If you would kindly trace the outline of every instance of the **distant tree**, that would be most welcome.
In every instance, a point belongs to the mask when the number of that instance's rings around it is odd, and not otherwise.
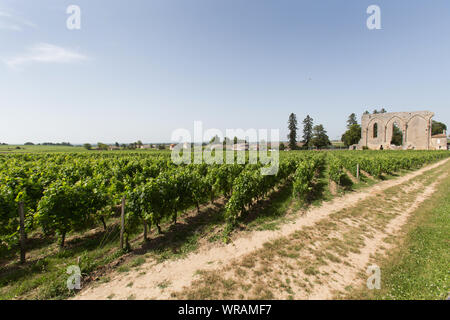
[[[341,139],[345,146],[348,147],[355,144],[358,144],[361,138],[361,126],[358,124],[352,124],[349,129],[343,134]]]
[[[305,119],[303,121],[303,134],[302,139],[303,137],[304,146],[306,149],[310,145],[313,134],[313,120],[308,114]]]
[[[85,149],[90,150],[92,149],[92,145],[88,143],[85,143],[83,146]]]
[[[443,123],[436,121],[433,120],[432,123],[432,135],[441,134],[445,131],[443,130],[447,130],[447,126]]]
[[[365,115],[370,114],[370,112],[366,110],[364,113]]]
[[[222,143],[220,141],[220,139],[218,135],[215,135],[209,142],[209,144],[218,144]]]
[[[288,144],[290,149],[292,150],[296,149],[297,145],[297,135],[298,125],[296,115],[293,113],[291,113],[288,120],[288,125],[289,133],[287,137],[288,137]]]
[[[57,143],[49,142],[46,142],[42,143],[42,145],[51,146],[73,146],[68,142]]]
[[[35,144],[31,142],[27,142],[23,145],[33,145]]]
[[[284,149],[285,151],[286,147],[284,143],[282,142],[280,142],[279,146],[279,150],[283,151]]]
[[[233,144],[236,145],[238,142],[238,138],[235,136],[233,140]]]
[[[379,110],[375,109],[373,112],[373,114],[378,114],[387,113],[386,109],[385,108],[381,108],[381,110]]]
[[[105,143],[98,142],[97,145],[98,150],[108,150],[108,145],[104,144]]]
[[[120,146],[118,142],[115,142],[115,146],[117,147],[121,147]]]
[[[313,127],[313,136],[311,140],[311,144],[317,148],[322,148],[331,145],[331,143],[327,134],[327,132],[321,124]]]
[[[165,148],[166,147],[162,144],[158,145],[158,147],[159,150],[164,150]]]
[[[225,137],[223,141],[223,146],[228,145],[226,144],[231,145],[231,143],[232,143],[230,138],[226,137]]]
[[[352,113],[349,117],[347,121],[347,127],[349,130],[351,126],[359,123],[357,121],[356,114],[354,113]]]
[[[137,145],[136,143],[131,143],[127,145],[127,149],[132,150],[136,149]]]

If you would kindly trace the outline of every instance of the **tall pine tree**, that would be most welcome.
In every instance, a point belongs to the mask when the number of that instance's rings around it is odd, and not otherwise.
[[[305,147],[311,146],[310,145],[310,144],[313,134],[313,120],[308,114],[307,116],[303,121],[303,126],[304,124],[303,131],[303,140]]]
[[[347,127],[349,130],[351,126],[359,123],[357,121],[356,114],[354,113],[352,113],[349,117],[347,121]]]
[[[293,113],[291,113],[289,117],[288,123],[289,135],[288,133],[289,148],[292,150],[296,149],[297,145],[296,146],[297,138],[297,131],[298,129],[297,124],[298,126],[296,115]]]

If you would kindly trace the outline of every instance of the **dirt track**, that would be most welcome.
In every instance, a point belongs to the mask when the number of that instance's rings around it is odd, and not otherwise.
[[[362,244],[356,252],[349,252],[346,264],[330,263],[320,268],[321,274],[331,274],[331,276],[314,277],[317,282],[327,284],[311,286],[306,292],[295,290],[290,295],[297,299],[326,299],[331,298],[338,292],[342,292],[349,283],[354,283],[369,261],[371,256],[376,253],[378,248],[388,249],[384,241],[388,236],[396,233],[406,222],[409,215],[426,199],[431,196],[437,185],[438,181],[428,185],[418,183],[410,184],[411,180],[434,168],[441,166],[449,160],[447,159],[393,180],[383,181],[362,191],[350,193],[326,203],[319,207],[312,208],[304,214],[299,213],[294,220],[281,226],[279,230],[273,231],[253,231],[245,234],[228,245],[218,243],[212,247],[200,247],[196,252],[189,254],[186,258],[177,260],[170,260],[160,263],[149,261],[140,267],[139,271],[132,270],[128,274],[118,273],[111,274],[109,282],[91,286],[80,292],[74,299],[126,299],[130,297],[137,299],[171,299],[173,293],[182,293],[176,297],[184,297],[183,291],[196,289],[189,289],[193,281],[198,280],[198,270],[231,274],[240,260],[264,248],[265,243],[294,234],[300,230],[312,230],[317,224],[332,220],[333,215],[366,200],[374,200],[380,198],[385,190],[398,186],[407,194],[417,193],[414,197],[405,202],[405,210],[391,209],[392,217],[381,231],[375,228],[362,238],[357,240]],[[352,234],[369,221],[370,217],[362,217],[360,221],[353,219],[342,219],[342,228],[334,231],[334,235],[328,234],[311,245],[316,249],[326,245],[329,239],[337,239],[345,233]],[[286,299],[289,294],[275,289],[274,298]],[[392,203],[396,199],[387,199],[385,204]],[[303,256],[308,257],[306,249]],[[237,299],[243,296],[232,296]],[[244,294],[244,298],[251,297]],[[335,272],[336,267],[339,271]]]

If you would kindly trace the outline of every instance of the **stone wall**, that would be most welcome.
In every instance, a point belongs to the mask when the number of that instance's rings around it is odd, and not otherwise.
[[[402,149],[428,150],[432,149],[431,142],[431,132],[432,120],[434,113],[427,111],[421,111],[419,112],[401,112],[373,114],[366,114],[362,116],[361,126],[362,128],[362,137],[359,143],[358,148],[366,147],[373,150],[386,149],[396,149],[396,146],[391,146],[391,142],[393,133],[393,128],[394,122],[399,127],[403,135],[403,144],[401,148]]]
[[[441,134],[435,135],[431,137],[431,149],[434,150],[447,150],[448,141],[446,133],[446,131],[445,131]]]

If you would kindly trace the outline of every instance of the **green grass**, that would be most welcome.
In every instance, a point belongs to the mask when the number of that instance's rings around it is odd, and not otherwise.
[[[75,293],[68,290],[66,284],[69,275],[66,272],[67,267],[71,265],[77,265],[77,259],[79,252],[70,249],[63,252],[45,257],[39,260],[28,263],[24,266],[15,265],[11,270],[0,270],[1,275],[0,286],[0,300],[20,298],[35,299],[63,299],[73,295]],[[106,264],[112,261],[119,256],[117,252],[112,254],[107,251],[112,248],[108,247],[99,248],[84,252],[83,257],[79,266],[83,275],[88,274],[97,268]]]
[[[52,152],[50,153],[57,152],[85,152],[89,151],[82,147],[60,146],[33,145],[0,145],[0,153],[43,153]]]
[[[79,266],[83,276],[85,276],[115,260],[123,254],[122,250],[118,250],[118,235],[114,227],[112,226],[106,234],[102,231],[94,236],[81,239],[76,239],[68,241],[64,250],[60,251],[57,239],[45,243],[44,247],[36,249],[28,253],[27,263],[24,265],[19,264],[17,256],[7,257],[10,261],[0,267],[0,300],[13,299],[63,299],[74,295],[75,291],[68,291],[66,282],[69,276],[66,272],[68,266],[75,265]],[[77,236],[81,236],[81,234],[73,234]]]
[[[293,197],[292,196],[292,184],[289,182],[287,186],[283,187],[271,197],[269,202],[264,205],[261,209],[257,210],[257,216],[252,216],[246,219],[245,218],[240,221],[244,224],[244,226],[250,230],[255,229],[260,231],[265,230],[277,230],[279,225],[286,220],[285,214],[292,204]],[[295,211],[299,208],[296,206]]]
[[[450,192],[450,177],[448,177],[439,185],[439,190],[416,211],[408,226],[404,240],[398,249],[390,253],[388,257],[381,266],[381,290],[375,290],[359,289],[351,294],[349,298],[368,299],[379,299],[408,300],[412,299],[441,300],[446,299],[450,293],[450,274],[449,270],[450,260]],[[445,166],[450,167],[449,163]]]
[[[169,286],[170,286],[171,282],[170,284],[170,281],[165,280],[163,281],[157,285],[159,289],[160,288],[162,290],[163,290]]]

